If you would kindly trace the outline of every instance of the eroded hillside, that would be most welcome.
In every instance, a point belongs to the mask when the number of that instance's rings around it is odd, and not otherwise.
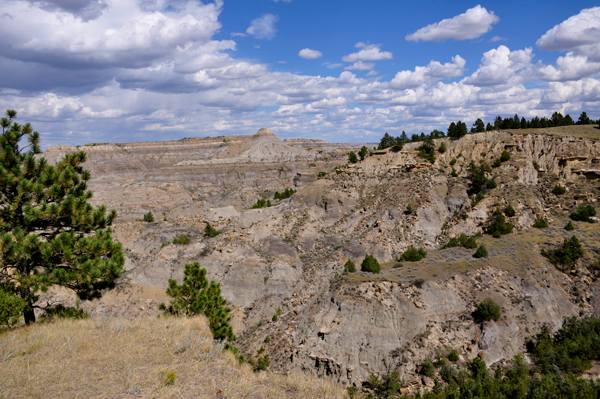
[[[372,373],[384,374],[397,369],[406,382],[416,378],[417,366],[426,357],[432,357],[455,348],[465,360],[480,355],[489,363],[503,362],[524,351],[524,340],[545,324],[558,328],[566,315],[600,313],[598,282],[588,267],[597,258],[599,226],[577,221],[574,233],[563,230],[570,213],[580,204],[595,203],[599,193],[600,142],[579,131],[557,135],[528,132],[493,132],[469,135],[460,140],[436,139],[436,149],[443,141],[448,149],[432,165],[417,156],[418,143],[405,145],[401,152],[377,151],[360,163],[346,166],[349,147],[311,141],[282,141],[264,129],[251,137],[230,137],[163,143],[86,146],[96,202],[117,210],[121,216],[114,229],[127,251],[127,273],[121,285],[98,301],[82,305],[95,317],[155,315],[169,277],[181,279],[185,262],[199,261],[211,278],[222,284],[223,292],[233,309],[238,348],[254,356],[262,346],[276,370],[302,369],[335,378],[345,384],[361,385]],[[489,248],[489,258],[475,259],[471,248],[439,249],[451,236],[484,232],[492,213],[510,205],[517,211],[507,219],[516,226],[511,234],[496,239],[486,235],[476,240]],[[586,254],[571,274],[557,270],[539,252],[574,234],[580,239]],[[469,198],[470,182],[467,169],[470,162],[492,164],[506,150],[511,158],[486,174],[497,183],[477,205]],[[475,323],[472,314],[478,302],[490,296],[503,308],[499,322]],[[341,273],[348,258],[358,264],[369,253],[384,263],[382,273]],[[419,262],[397,262],[393,259],[411,246],[424,248],[429,254]],[[299,190],[289,199],[274,201],[273,193],[287,188]],[[207,221],[224,233],[212,239],[202,235]],[[51,148],[46,154],[50,161],[75,148]],[[261,197],[274,202],[270,208],[248,209]],[[551,226],[547,229],[531,228],[536,218],[546,218]],[[192,239],[187,245],[172,244],[173,237],[184,234]],[[139,221],[148,210],[156,216],[154,224]],[[551,192],[559,181],[568,191],[561,196]],[[418,378],[412,387],[432,383]],[[275,322],[272,317],[280,307],[281,313]]]

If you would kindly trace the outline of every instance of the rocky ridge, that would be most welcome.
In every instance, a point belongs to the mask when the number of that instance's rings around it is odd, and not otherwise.
[[[418,365],[427,356],[432,358],[454,347],[465,360],[481,355],[489,363],[498,365],[524,350],[524,341],[545,323],[557,329],[564,317],[577,314],[600,313],[598,283],[586,266],[597,256],[599,232],[595,226],[578,223],[575,233],[584,245],[586,256],[572,275],[564,275],[540,256],[540,249],[571,235],[561,228],[576,205],[597,201],[600,172],[600,143],[596,139],[509,132],[494,132],[469,135],[458,141],[440,139],[447,147],[432,166],[417,156],[418,143],[406,145],[401,152],[379,151],[356,165],[346,165],[346,153],[353,147],[301,141],[281,141],[265,129],[252,136],[183,140],[179,142],[85,146],[96,201],[120,212],[115,233],[126,249],[128,272],[120,288],[96,302],[82,305],[96,317],[155,315],[168,278],[182,278],[184,264],[197,260],[207,269],[209,277],[221,283],[224,294],[234,309],[234,324],[240,349],[254,356],[262,345],[274,368],[282,370],[300,369],[334,377],[346,384],[361,385],[372,373],[381,374],[396,370],[415,387],[432,382],[416,379]],[[454,234],[482,232],[493,210],[510,204],[516,209],[515,232],[500,239],[482,238],[491,253],[488,259],[473,259],[471,250],[460,248],[437,250]],[[506,149],[512,158],[490,172],[499,185],[474,207],[468,194],[467,167],[471,161],[491,164]],[[478,302],[489,295],[502,307],[501,321],[477,324],[471,315]],[[384,262],[382,274],[356,273],[341,275],[347,258],[359,263],[368,252]],[[273,191],[293,187],[299,190],[289,200],[275,201],[271,208],[248,209],[258,198],[272,198]],[[410,246],[423,247],[430,253],[420,262],[394,262],[394,258]],[[207,221],[225,233],[209,240],[201,233]],[[551,221],[548,230],[531,229],[534,219],[541,216]],[[45,155],[50,161],[75,148],[50,148]],[[193,239],[188,245],[171,245],[173,236],[186,233]],[[557,181],[567,187],[567,194],[559,198],[551,192]],[[140,221],[142,213],[153,211],[158,222],[148,224]],[[271,318],[279,307],[283,312],[275,322]],[[269,346],[263,342],[266,336],[272,337]]]

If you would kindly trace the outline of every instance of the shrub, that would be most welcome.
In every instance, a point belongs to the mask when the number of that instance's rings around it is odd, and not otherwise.
[[[488,179],[486,182],[486,187],[489,189],[493,189],[497,187],[497,181],[496,183],[495,179]]]
[[[449,354],[448,357],[448,358],[451,362],[455,362],[459,360],[459,356],[456,350],[454,349],[452,349]]]
[[[452,168],[451,175],[453,177],[458,177],[458,173],[457,172],[454,168]]]
[[[271,205],[270,201],[268,201],[264,199],[258,199],[256,203],[250,208],[253,209],[262,209],[260,208],[270,207]]]
[[[487,258],[488,256],[488,252],[484,244],[481,244],[474,254],[473,256],[476,258]]]
[[[278,307],[275,313],[272,318],[272,321],[277,321],[279,316],[283,313],[282,309],[279,307]]]
[[[560,269],[565,272],[571,269],[576,261],[583,256],[583,249],[577,237],[573,235],[570,239],[565,239],[560,247],[548,251],[542,250],[541,253],[544,257],[548,258],[549,261]]]
[[[165,293],[172,298],[168,307],[163,303],[160,304],[159,309],[163,310],[165,314],[180,315],[191,315],[202,314],[206,316],[209,322],[209,326],[215,340],[227,340],[231,341],[235,340],[232,328],[229,323],[231,319],[230,313],[231,309],[226,306],[227,302],[221,295],[221,289],[220,284],[213,281],[209,281],[206,277],[206,269],[200,267],[198,261],[193,264],[185,264],[183,283],[180,286],[175,279],[169,279],[169,285]]]
[[[447,150],[446,144],[443,142],[439,145],[438,152],[442,154],[446,152]]]
[[[348,259],[346,263],[345,262],[344,272],[343,272],[344,274],[351,273],[355,273],[356,271],[356,267],[353,261],[349,259]]]
[[[361,264],[361,271],[366,272],[378,274],[381,270],[381,267],[379,263],[375,257],[371,255],[367,254]]]
[[[421,363],[420,368],[420,374],[424,375],[431,378],[435,375],[435,367],[431,361],[429,357],[428,357]]]
[[[440,373],[439,373],[441,377],[445,382],[449,383],[454,380],[457,374],[456,368],[452,365],[447,364],[441,367]]]
[[[61,304],[53,306],[49,306],[44,309],[44,314],[41,316],[42,320],[49,321],[56,319],[88,319],[89,315],[81,309],[77,308],[70,307],[66,307]]]
[[[20,316],[23,312],[27,304],[25,300],[17,296],[11,294],[1,289],[0,290],[0,326],[14,326],[18,321]]]
[[[178,245],[185,245],[190,243],[190,237],[189,237],[186,235],[180,234],[182,235],[175,236],[172,242],[173,244]]]
[[[497,159],[495,159],[492,165],[494,167],[500,167],[502,162],[501,161],[498,157]]]
[[[566,188],[558,184],[554,187],[552,192],[556,195],[561,195],[566,193]]]
[[[152,212],[147,212],[149,213],[144,214],[143,219],[144,222],[150,223],[154,222],[154,218]]]
[[[491,298],[488,297],[481,302],[478,306],[474,316],[476,320],[481,321],[498,321],[500,318],[500,308],[498,304],[494,302]]]
[[[358,157],[359,156],[361,161],[365,159],[369,152],[366,146],[362,146],[358,153]]]
[[[413,285],[418,288],[422,288],[422,287],[425,282],[425,280],[421,278],[419,278],[414,280],[413,281]]]
[[[443,249],[455,247],[462,247],[466,248],[471,249],[477,248],[477,244],[474,236],[468,236],[463,233],[457,237],[453,237],[443,246],[439,249]]]
[[[569,221],[567,225],[564,228],[565,230],[570,231],[574,231],[575,229],[574,225],[573,225],[572,221]]]
[[[220,234],[222,234],[222,231],[220,230],[216,230],[212,225],[211,227],[210,223],[207,223],[207,224],[204,231],[205,235],[211,238],[213,238]]]
[[[271,339],[270,336],[266,336],[264,340],[264,341],[266,344],[270,343]]]
[[[382,377],[381,381],[375,374],[371,374],[368,381],[368,387],[373,390],[377,398],[394,398],[399,396],[402,384],[398,372],[395,371],[383,376]]]
[[[269,367],[270,363],[270,361],[267,355],[266,355],[262,357],[259,357],[254,368],[254,372],[265,371]]]
[[[539,171],[540,170],[540,166],[537,162],[533,162],[533,166],[535,170],[536,168],[536,171]]]
[[[594,207],[591,205],[581,205],[576,212],[571,213],[570,217],[572,220],[579,221],[584,221],[590,223],[594,223],[594,222],[591,218],[591,217],[596,215],[596,211]]]
[[[505,162],[511,159],[510,153],[506,150],[504,150],[501,155],[500,157],[500,161],[502,162]]]
[[[483,191],[479,191],[477,194],[472,196],[471,199],[471,206],[473,207],[475,206],[484,199],[485,196]]]
[[[166,369],[159,372],[159,380],[160,378],[162,384],[167,385],[173,385],[176,381],[176,374],[175,372],[168,369]]]
[[[410,205],[409,203],[406,207],[406,209],[404,213],[407,215],[408,215],[412,214],[413,210],[411,203]]]
[[[435,146],[434,142],[432,138],[427,138],[420,147],[417,148],[418,152],[418,156],[428,161],[432,164],[435,163]]]
[[[396,260],[399,261],[407,261],[414,262],[419,261],[424,258],[427,254],[426,251],[422,248],[418,249],[412,246],[411,247],[402,253]]]
[[[548,223],[547,220],[542,217],[537,217],[534,222],[533,227],[538,228],[546,228],[548,227]]]
[[[349,163],[354,164],[358,162],[358,158],[355,152],[353,151],[351,151],[348,155],[348,159]]]
[[[324,177],[328,174],[326,172],[322,171],[318,173],[317,177],[320,178]]]
[[[450,160],[450,165],[453,166],[457,163],[457,159],[456,158],[452,158],[451,162]]]
[[[435,361],[434,362],[434,366],[437,368],[443,367],[443,366],[448,364],[447,360],[444,358],[438,355]]]
[[[600,339],[600,320],[596,315],[583,318],[571,317],[565,319],[561,328],[556,334],[552,335],[549,328],[545,325],[528,346],[534,360],[540,371],[544,373],[560,371],[567,373],[579,374],[591,367],[590,360],[600,359],[600,347],[596,344]]]
[[[507,223],[505,217],[502,215],[494,215],[492,221],[486,230],[487,233],[492,235],[497,238],[503,235],[511,233],[514,226],[510,223]]]
[[[504,210],[504,213],[509,217],[514,217],[516,214],[516,212],[514,208],[509,204]]]
[[[289,188],[287,189],[286,189],[281,193],[280,194],[277,190],[274,195],[274,199],[281,200],[287,199],[297,192],[298,191]],[[336,173],[341,173],[341,170],[340,172],[337,166],[336,168]]]

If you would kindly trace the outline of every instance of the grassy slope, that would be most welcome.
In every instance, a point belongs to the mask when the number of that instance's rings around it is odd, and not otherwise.
[[[2,353],[0,360],[0,398],[216,398],[345,398],[345,390],[334,382],[298,373],[285,376],[268,373],[253,373],[247,364],[240,366],[229,352],[223,353],[213,341],[204,317],[190,318],[150,318],[131,321],[67,320],[18,328],[11,331],[0,332],[0,346]],[[172,385],[166,385],[159,376],[160,371],[167,369],[176,373],[177,381]]]

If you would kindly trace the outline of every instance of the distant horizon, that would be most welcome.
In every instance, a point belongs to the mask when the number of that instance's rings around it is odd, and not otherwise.
[[[549,117],[555,111],[575,118],[584,110],[594,119],[600,118],[600,9],[594,1],[565,2],[556,0],[512,3],[494,0],[483,3],[425,1],[417,3],[384,1],[376,5],[359,0],[331,3],[314,0],[230,0],[198,1],[83,0],[75,2],[60,0],[12,0],[4,4],[0,28],[6,43],[0,58],[2,72],[0,107],[17,109],[20,123],[30,122],[41,135],[42,148],[97,142],[140,142],[223,135],[243,135],[269,125],[284,139],[296,137],[340,143],[372,142],[386,132],[395,135],[445,130],[451,121],[464,120],[469,126],[479,117],[487,122],[499,116]]]

